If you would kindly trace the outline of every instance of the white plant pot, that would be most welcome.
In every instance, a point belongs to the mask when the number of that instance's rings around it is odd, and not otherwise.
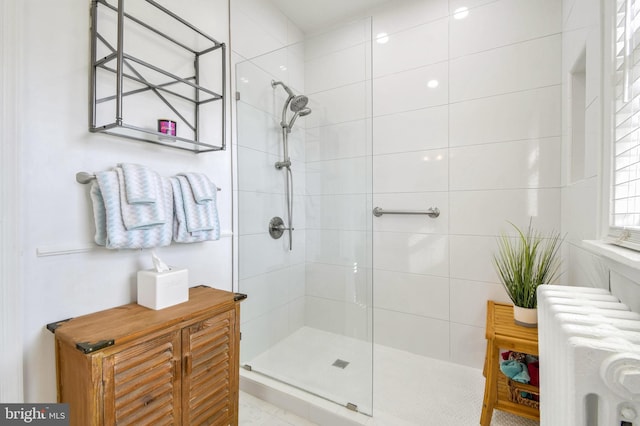
[[[537,317],[537,308],[525,308],[517,306],[514,306],[514,320],[516,324],[521,326],[528,327],[537,327],[538,320]]]

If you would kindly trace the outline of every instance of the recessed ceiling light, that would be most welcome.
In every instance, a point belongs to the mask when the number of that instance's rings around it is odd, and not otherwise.
[[[427,86],[430,88],[437,88],[439,85],[439,81],[434,79],[429,81],[428,80]]]

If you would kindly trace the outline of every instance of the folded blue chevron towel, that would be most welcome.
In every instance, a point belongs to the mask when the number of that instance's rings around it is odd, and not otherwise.
[[[181,243],[191,243],[212,240],[218,240],[220,237],[220,229],[216,203],[215,192],[213,199],[203,205],[197,205],[191,191],[190,186],[185,176],[177,176],[169,179],[173,190],[174,209],[173,234],[174,241]],[[189,229],[188,225],[189,221],[188,216],[190,214],[198,219],[197,220],[202,226]],[[191,221],[193,226],[194,219],[192,217]]]
[[[95,243],[110,249],[135,249],[156,247],[169,245],[172,240],[172,221],[167,221],[163,224],[143,229],[127,229],[123,220],[121,202],[121,187],[116,170],[96,172],[96,180],[92,185],[90,193],[93,204],[94,216],[96,226]],[[159,194],[158,201],[163,209],[165,217],[171,217],[173,208],[173,193],[170,182],[166,179],[161,178],[158,182],[162,190]]]
[[[125,190],[124,197],[129,204],[139,204],[156,203],[159,191],[161,194],[161,188],[158,183],[159,175],[148,167],[136,164],[126,163],[121,163],[117,166],[122,169],[123,183]]]
[[[161,177],[155,172],[148,170],[148,184],[143,185],[150,189],[146,191],[146,195],[158,201],[146,203],[132,203],[128,201],[127,195],[127,189],[132,186],[127,183],[132,180],[127,178],[127,174],[124,167],[117,167],[114,169],[117,174],[120,189],[119,193],[122,218],[126,230],[145,229],[170,222],[171,215],[166,215],[164,197]],[[156,182],[151,185],[151,181]],[[152,193],[150,188],[154,188]]]
[[[190,185],[193,196],[196,203],[201,204],[211,201],[215,201],[217,191],[216,187],[204,173],[181,173],[177,175],[186,177]]]
[[[215,185],[209,180],[209,185],[214,188],[213,196],[212,200],[198,204],[194,196],[192,187],[186,177],[180,175],[176,177],[180,185],[182,196],[182,202],[185,214],[185,220],[187,231],[192,232],[213,230],[217,226],[218,218],[215,194]]]

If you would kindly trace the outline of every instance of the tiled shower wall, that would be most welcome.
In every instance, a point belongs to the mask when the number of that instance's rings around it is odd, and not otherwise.
[[[345,131],[364,132],[372,128],[372,159],[363,161],[373,166],[373,205],[392,210],[419,210],[437,206],[442,212],[437,220],[419,216],[386,216],[372,219],[370,214],[353,220],[373,223],[373,270],[374,342],[416,353],[479,367],[483,362],[485,308],[487,299],[507,300],[491,264],[497,234],[510,229],[507,220],[524,227],[531,217],[542,232],[560,228],[561,172],[561,82],[562,9],[558,0],[500,0],[496,1],[394,0],[370,12],[373,39],[371,75],[361,75],[361,80],[337,81],[333,88],[344,92],[336,106],[347,115],[353,111],[348,91],[371,79],[373,125]],[[350,71],[353,46],[334,44],[325,46],[325,57],[313,69]],[[260,25],[240,25],[232,20],[232,29],[241,28],[248,39],[263,40],[263,28],[287,28],[287,20],[271,19],[272,15],[256,13],[252,18]],[[327,144],[320,160],[306,151],[308,187],[312,161],[359,158],[362,153],[343,151],[345,144]],[[330,72],[311,72],[308,50],[305,55],[305,90],[321,96]],[[346,314],[338,296],[319,295],[326,300],[322,309],[334,309],[335,317]],[[307,301],[318,296],[318,285],[306,287]],[[469,8],[465,19],[454,19],[454,11],[461,7]],[[386,44],[374,41],[381,32],[388,36]],[[345,292],[344,300],[352,304],[355,292]],[[341,169],[346,177],[354,165]],[[313,193],[305,207],[313,205]],[[313,128],[313,113],[307,124]],[[313,273],[306,269],[307,282]],[[244,0],[247,5],[259,2]]]
[[[555,0],[516,0],[456,2],[432,1],[394,1],[372,12],[372,32],[374,40],[372,60],[373,108],[373,205],[392,210],[421,210],[437,206],[442,212],[437,220],[419,216],[385,216],[373,219],[373,266],[374,342],[424,355],[479,367],[483,362],[485,308],[487,299],[507,300],[493,269],[491,258],[497,234],[510,229],[507,220],[524,227],[531,216],[539,230],[560,229],[561,78],[561,4]],[[326,46],[321,73],[314,74],[319,80],[349,69],[347,59],[359,54],[359,48]],[[342,144],[328,145],[323,155],[328,157],[344,155]],[[345,305],[335,304],[333,318],[343,316],[351,301],[346,296]],[[367,82],[363,80],[344,82],[341,87],[345,93]],[[465,19],[453,19],[453,12],[464,5],[469,9]],[[351,111],[350,96],[343,96],[340,108]],[[305,85],[321,86],[307,70]],[[346,182],[354,169],[346,167],[342,173]]]

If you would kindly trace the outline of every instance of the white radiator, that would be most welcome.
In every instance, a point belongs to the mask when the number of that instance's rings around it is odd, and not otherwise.
[[[640,426],[640,314],[631,311],[615,297],[603,289],[549,285],[538,287],[539,356],[540,366],[540,406],[541,426]]]

